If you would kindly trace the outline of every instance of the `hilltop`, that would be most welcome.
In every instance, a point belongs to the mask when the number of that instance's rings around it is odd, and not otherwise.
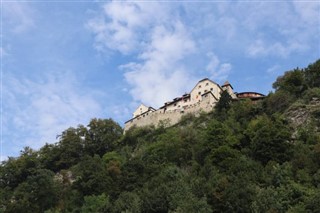
[[[134,127],[123,133],[123,129],[111,119],[94,119],[86,126],[82,125],[64,130],[55,144],[47,144],[38,151],[26,147],[18,158],[10,158],[0,165],[0,212],[7,212],[149,212],[291,212],[320,212],[320,59],[305,68],[297,68],[286,72],[274,82],[274,90],[263,99],[255,102],[249,99],[234,101],[225,91],[210,113],[201,113],[197,118],[192,114],[185,114],[179,122],[169,127],[163,122],[156,126]]]
[[[221,86],[215,82],[207,78],[204,78],[197,83],[193,88],[190,93],[186,93],[179,97],[177,97],[170,101],[165,102],[163,106],[156,110],[152,107],[148,107],[142,104],[133,112],[133,117],[125,123],[124,132],[134,126],[139,127],[147,126],[152,125],[157,127],[161,122],[166,122],[167,126],[171,126],[179,122],[184,114],[199,115],[200,112],[211,112],[218,102],[223,95],[227,96],[235,101],[240,100],[244,98],[248,98],[252,100],[259,100],[264,98],[264,95],[256,92],[244,92],[240,93],[234,92],[231,84],[227,81]]]

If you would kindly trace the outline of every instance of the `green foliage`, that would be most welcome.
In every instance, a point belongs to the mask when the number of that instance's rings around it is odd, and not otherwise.
[[[250,100],[232,101],[227,93],[223,93],[221,98],[214,111],[208,114],[203,113],[198,117],[186,114],[177,125],[169,127],[165,121],[160,126],[133,127],[123,135],[121,127],[111,119],[94,119],[86,126],[80,125],[76,128],[70,128],[62,132],[56,143],[43,146],[39,151],[26,147],[16,159],[11,157],[0,165],[0,212],[44,212],[48,213],[69,212],[138,212],[173,212],[177,213],[206,212],[320,212],[320,155],[319,60],[304,69],[296,69],[287,72],[274,83],[275,92],[269,94],[264,100],[256,102]],[[296,126],[295,121],[301,118],[305,123]]]
[[[212,148],[218,147],[222,145],[229,145],[231,146],[237,143],[237,141],[235,137],[233,136],[231,128],[225,124],[213,119],[214,120],[211,120],[207,127],[206,134],[206,143]]]
[[[228,146],[224,145],[223,145],[212,151],[207,160],[210,160],[210,163],[216,166],[221,171],[225,171],[227,170],[238,160],[239,156],[240,155],[238,150],[233,149]]]
[[[315,62],[309,65],[305,70],[305,76],[307,85],[311,88],[320,87],[320,59]]]
[[[121,139],[119,143],[124,146],[129,146],[134,148],[140,144],[146,141],[151,141],[153,140],[153,136],[155,133],[156,132],[164,132],[164,128],[159,127],[156,131],[154,127],[155,126],[137,127],[133,126],[135,127],[130,128]]]
[[[291,71],[286,72],[283,76],[279,77],[278,77],[277,81],[273,84],[273,88],[280,91],[285,91],[297,97],[301,96],[302,93],[307,89],[307,85],[305,80],[304,71],[297,68]]]
[[[105,164],[109,165],[113,163],[115,163],[119,164],[120,167],[124,162],[124,158],[119,154],[115,151],[111,151],[113,152],[109,152],[105,154],[104,154],[102,158]]]
[[[60,141],[57,145],[59,150],[58,156],[58,160],[56,160],[56,164],[58,169],[65,169],[70,167],[76,164],[84,155],[83,145],[83,141],[81,137],[82,135],[80,131],[79,133],[79,129],[71,128],[70,128],[65,131],[64,131],[60,137]]]
[[[22,151],[21,152],[21,156],[18,158],[13,158],[9,157],[9,159],[5,162],[4,162],[2,167],[0,167],[1,174],[0,175],[0,188],[4,188],[7,187],[11,189],[12,189],[18,186],[19,184],[27,179],[29,175],[33,174],[37,169],[40,169],[40,163],[37,157],[37,153],[33,150],[28,147],[27,147]]]
[[[269,114],[277,113],[281,113],[285,111],[294,101],[295,99],[292,94],[291,94],[287,91],[280,90],[275,93],[270,93],[266,98],[263,103],[265,107],[265,112]]]
[[[228,113],[228,117],[230,121],[234,124],[234,123],[238,122],[241,126],[246,127],[250,120],[263,113],[263,111],[260,101],[259,103],[255,103],[253,102],[249,99],[245,100],[243,100],[235,102],[232,104],[230,109]],[[230,126],[233,126],[229,124],[227,124]]]
[[[215,107],[215,110],[219,112],[220,112],[224,109],[228,110],[229,109],[231,104],[232,98],[229,94],[227,90],[224,90],[221,94],[221,96]]]
[[[311,196],[309,198],[306,203],[306,208],[308,212],[320,212],[320,192],[319,188],[318,188],[315,193]]]
[[[146,183],[142,192],[143,204],[144,211],[149,212],[194,212],[194,210],[201,212],[211,212],[210,207],[206,202],[204,198],[198,198],[193,194],[191,189],[188,183],[184,177],[186,176],[185,172],[175,166],[168,166],[162,170],[160,174],[152,179],[147,183]]]
[[[179,125],[183,126],[181,125],[185,126],[189,124],[192,124],[196,119],[195,115],[190,113],[186,113],[188,114],[183,115],[180,120],[179,123]]]
[[[320,88],[318,87],[314,87],[316,88],[311,88],[305,91],[303,95],[303,100],[304,98],[305,103],[310,103],[310,101],[317,99],[319,100],[320,98]]]
[[[56,184],[53,180],[53,174],[50,170],[39,169],[32,174],[28,176],[26,180],[18,185],[15,189],[12,195],[11,200],[6,209],[6,212],[41,212],[54,206],[57,202],[57,188]]]
[[[116,212],[123,212],[138,213],[142,211],[142,201],[137,193],[133,192],[122,192],[119,196],[117,200],[115,201],[113,211]]]
[[[290,131],[287,125],[281,118],[276,116],[272,118],[268,118],[268,117],[264,115],[257,118],[251,121],[246,132],[249,137],[251,150],[251,154],[253,158],[265,164],[269,161],[272,160],[279,162],[283,162],[290,159],[291,149],[290,136]]]
[[[88,156],[76,165],[73,169],[73,174],[75,178],[75,182],[74,182],[72,187],[77,190],[82,194],[86,196],[89,195],[98,195],[104,192],[108,192],[113,184],[112,179],[108,174],[108,169],[106,165],[101,158],[97,154],[93,157]]]
[[[88,127],[88,131],[86,131],[85,138],[85,151],[92,156],[92,155],[97,154],[101,156],[107,152],[108,151],[112,151],[116,148],[118,140],[119,140],[122,135],[123,131],[121,127],[115,122],[111,119],[92,119],[89,124]]]
[[[84,199],[84,203],[81,209],[81,213],[85,213],[100,212],[109,212],[111,208],[111,204],[109,200],[109,197],[104,194],[100,194],[102,195],[89,196],[85,196]]]

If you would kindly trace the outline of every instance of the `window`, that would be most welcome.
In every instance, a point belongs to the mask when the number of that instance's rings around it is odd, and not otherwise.
[[[175,102],[174,106],[178,105],[176,104]]]
[[[211,92],[213,89],[214,88],[210,88]]]
[[[210,83],[206,83],[206,86],[210,85],[208,84]]]
[[[207,92],[207,90],[204,90],[204,92]]]
[[[198,88],[201,88],[201,85],[199,85]]]
[[[199,90],[198,94],[201,95],[201,92]]]

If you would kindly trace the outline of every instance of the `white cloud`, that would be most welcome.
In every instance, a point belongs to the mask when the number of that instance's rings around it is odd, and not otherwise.
[[[114,2],[103,5],[104,15],[89,21],[87,25],[95,34],[95,40],[98,48],[107,49],[118,51],[123,54],[137,54],[135,61],[120,66],[120,69],[124,71],[124,76],[127,83],[132,87],[128,89],[134,100],[157,107],[161,105],[166,101],[171,99],[175,95],[179,95],[186,90],[186,84],[191,78],[182,62],[187,56],[195,52],[196,48],[195,42],[183,23],[179,21],[176,14],[169,9],[166,5],[155,2]]]
[[[7,29],[8,29],[14,33],[21,33],[26,31],[35,27],[34,15],[35,13],[29,5],[28,3],[24,2],[17,2],[11,1],[13,2],[4,2],[2,3],[3,9],[3,23],[5,23],[9,25],[7,26],[3,26]]]
[[[305,6],[294,9],[293,2],[242,2],[230,3],[226,2],[208,3],[175,3],[111,1],[104,5],[102,14],[98,15],[87,24],[95,36],[95,43],[101,50],[117,51],[128,56],[130,62],[119,67],[124,71],[124,77],[129,85],[128,91],[136,102],[140,101],[149,104],[159,106],[174,96],[188,91],[187,85],[202,77],[209,77],[217,81],[226,80],[230,74],[232,67],[230,60],[239,60],[239,57],[247,57],[247,60],[270,57],[280,59],[286,59],[295,54],[304,53],[311,49],[315,42],[320,41],[316,37],[318,33],[318,22],[317,16],[318,5]],[[315,18],[317,21],[310,21]]]
[[[302,51],[307,49],[306,45],[300,43],[296,41],[288,41],[287,43],[277,42],[271,42],[267,43],[263,40],[259,39],[255,41],[248,47],[247,52],[247,54],[251,57],[259,57],[274,56],[283,57],[283,58],[287,57],[292,53],[296,51]]]
[[[247,50],[248,57],[264,57],[273,56],[285,58],[291,55],[308,51],[314,45],[314,41],[319,43],[318,33],[319,35],[319,27],[320,2],[281,2],[277,3],[261,2],[258,4],[251,4],[252,6],[248,8],[247,14],[249,14],[243,21],[245,28],[249,30],[252,40],[249,44]]]
[[[179,62],[187,55],[191,53],[195,50],[195,45],[192,39],[189,37],[182,24],[178,22],[172,26],[172,30],[168,29],[163,26],[158,26],[153,29],[151,40],[148,47],[141,53],[139,57],[143,61],[140,63],[130,63],[122,67],[125,71],[125,78],[132,87],[130,93],[134,98],[135,101],[140,101],[157,107],[164,103],[175,95],[181,95],[190,77],[185,71],[185,67]]]
[[[4,90],[3,94],[4,98],[4,119],[3,124],[5,132],[3,147],[15,146],[13,145],[19,142],[18,149],[21,149],[21,144],[35,148],[39,148],[46,142],[50,143],[55,142],[55,137],[67,128],[72,126],[76,127],[78,124],[87,123],[90,119],[99,115],[101,111],[101,107],[90,92],[80,87],[77,82],[77,78],[70,72],[64,73],[61,72],[48,75],[44,78],[37,81],[32,81],[28,79],[19,79],[15,77],[6,77],[6,82],[4,82]]]
[[[118,51],[124,54],[135,52],[146,42],[146,38],[142,35],[152,24],[157,23],[166,18],[164,6],[162,4],[155,2],[138,2],[114,1],[103,5],[103,15],[100,15],[94,18],[87,23],[87,27],[95,33],[95,47],[99,50],[103,50],[106,48]]]
[[[232,68],[232,65],[229,63],[220,63],[220,61],[216,55],[213,53],[211,52],[207,54],[207,55],[209,59],[209,62],[206,68],[206,69],[210,75],[211,78],[219,81],[226,80]]]

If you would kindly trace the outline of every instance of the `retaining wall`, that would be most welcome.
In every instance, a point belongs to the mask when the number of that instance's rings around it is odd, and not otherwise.
[[[200,102],[190,105],[186,106],[183,108],[172,110],[168,110],[164,111],[164,109],[160,109],[153,112],[150,112],[143,115],[138,116],[135,118],[125,123],[125,126],[124,131],[126,131],[132,127],[134,126],[138,126],[138,127],[150,125],[158,126],[160,122],[161,121],[165,121],[168,126],[174,125],[174,124],[178,123],[183,115],[188,113],[195,114],[196,116],[200,114],[201,111],[208,112],[212,110],[216,103],[216,100],[212,97],[208,97]]]

